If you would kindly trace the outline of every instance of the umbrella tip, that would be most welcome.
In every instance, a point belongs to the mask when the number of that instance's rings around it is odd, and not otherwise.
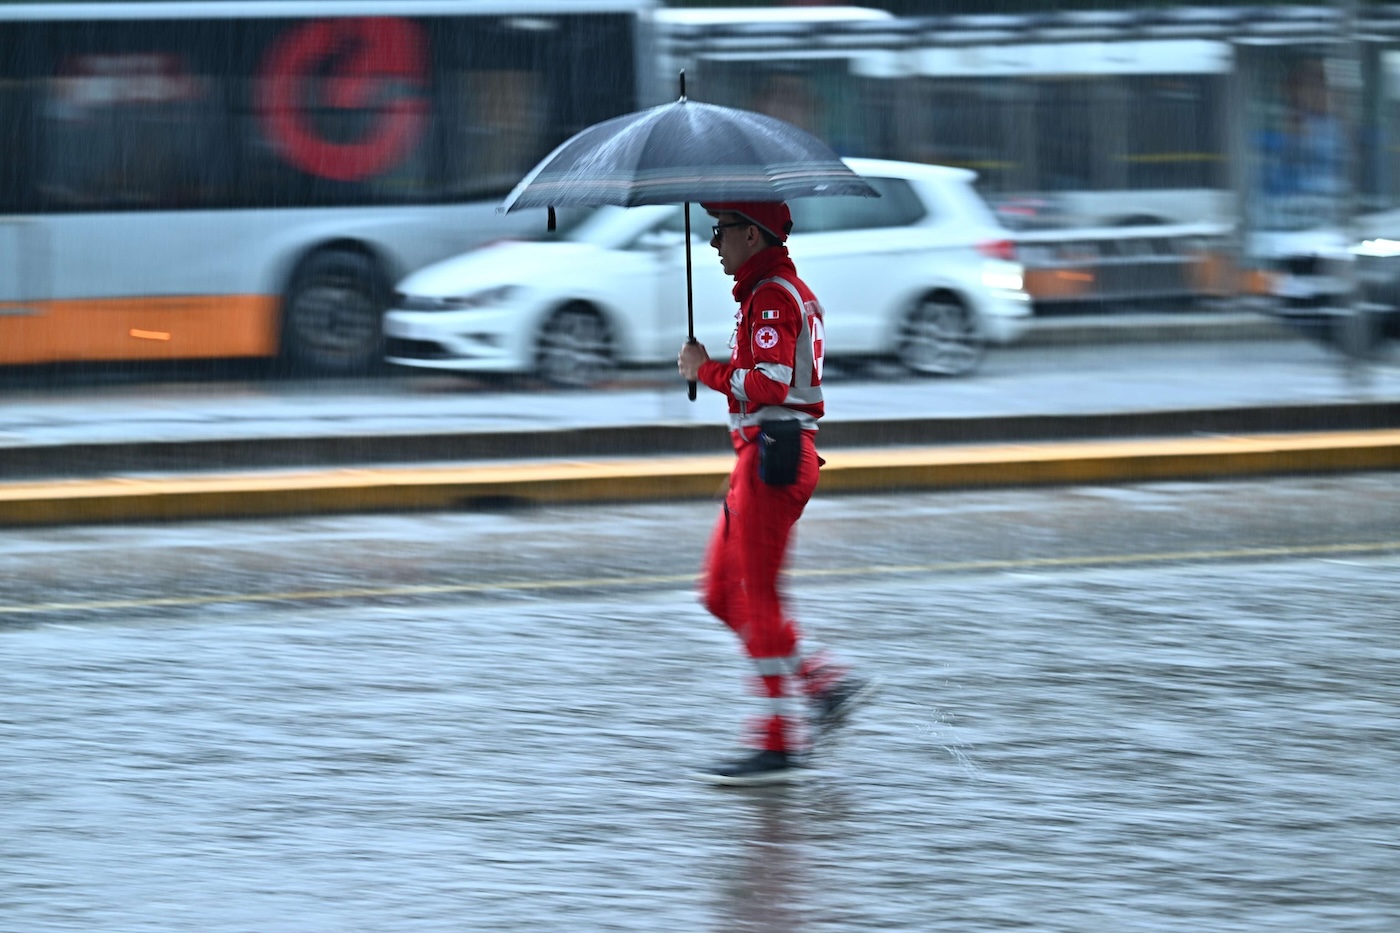
[[[686,99],[686,93],[685,70],[681,69],[679,72],[679,90],[680,94],[679,99],[682,101]]]

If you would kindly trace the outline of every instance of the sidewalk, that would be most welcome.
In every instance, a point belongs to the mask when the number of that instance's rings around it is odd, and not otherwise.
[[[0,525],[460,507],[496,503],[616,500],[710,496],[729,470],[722,400],[715,392],[689,403],[682,385],[633,383],[591,392],[489,391],[449,376],[403,380],[122,387],[0,395]],[[993,351],[981,373],[966,380],[831,377],[821,439],[824,491],[1125,481],[1213,475],[1400,468],[1400,367],[1372,366],[1364,384],[1352,380],[1331,352],[1292,337],[1260,341],[1247,318],[1235,317],[1243,335],[1186,343],[1114,321],[1053,322],[1061,335],[1080,329],[1078,342],[1060,344],[1046,337],[1037,345]],[[1083,331],[1103,326],[1104,341],[1091,341]],[[1144,342],[1113,348],[1131,336]]]

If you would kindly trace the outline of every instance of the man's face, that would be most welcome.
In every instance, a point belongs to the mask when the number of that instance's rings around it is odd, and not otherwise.
[[[715,247],[720,257],[723,270],[727,275],[734,276],[742,265],[757,251],[754,244],[762,242],[757,229],[754,225],[737,214],[731,213],[722,213],[715,216],[714,226],[718,228],[717,235],[712,236],[711,245]]]

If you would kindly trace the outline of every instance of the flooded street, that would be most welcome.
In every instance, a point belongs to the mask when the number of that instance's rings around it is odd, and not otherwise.
[[[6,699],[0,714],[0,930],[173,931],[701,930],[1390,931],[1400,926],[1400,728],[1399,491],[1391,474],[1190,484],[817,498],[802,523],[789,590],[810,634],[884,681],[881,696],[818,761],[821,779],[790,789],[724,790],[691,781],[686,773],[730,752],[751,701],[742,693],[747,671],[732,638],[697,605],[691,585],[715,506],[699,503],[5,532],[0,538],[0,662]]]

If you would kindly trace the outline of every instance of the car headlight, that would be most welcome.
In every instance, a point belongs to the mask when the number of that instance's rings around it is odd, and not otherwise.
[[[1378,258],[1392,258],[1400,255],[1400,241],[1384,238],[1367,239],[1360,244],[1352,246],[1350,251],[1353,255]]]
[[[519,287],[514,285],[497,286],[461,296],[426,296],[397,293],[394,298],[393,306],[401,310],[414,311],[439,312],[468,310],[501,304],[512,298],[517,292]]]
[[[981,279],[984,285],[989,289],[1008,291],[1017,291],[1022,289],[1024,284],[1023,267],[1020,263],[1004,261],[988,261],[983,264]]]

